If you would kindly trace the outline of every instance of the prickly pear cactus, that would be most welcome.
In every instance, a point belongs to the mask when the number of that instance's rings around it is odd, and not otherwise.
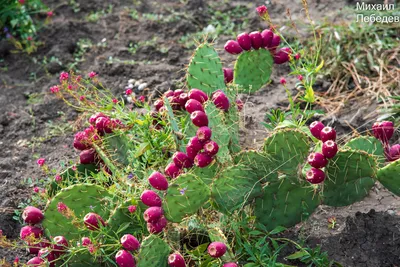
[[[262,181],[262,183],[269,182],[274,182],[278,180],[278,173],[276,170],[276,165],[272,158],[266,154],[253,150],[246,150],[248,151],[243,151],[239,153],[234,156],[234,163],[243,165],[251,168],[254,173],[258,176],[258,180]]]
[[[210,197],[210,192],[208,187],[201,179],[196,176],[192,174],[183,174],[174,180],[170,184],[164,199],[163,204],[163,209],[164,209],[166,218],[170,221],[175,222],[179,222],[185,217],[193,214],[199,210],[202,206]]]
[[[203,168],[194,167],[191,173],[201,179],[206,185],[210,185],[212,182],[219,168],[219,164],[215,163]]]
[[[190,63],[187,72],[187,84],[189,89],[196,88],[210,94],[218,89],[225,89],[224,76],[221,61],[217,53],[214,48],[211,44],[205,42],[197,47],[195,52],[190,60]]]
[[[400,181],[399,177],[400,171],[400,160],[397,160],[378,170],[377,175],[378,181],[385,187],[393,193],[398,196],[400,196]]]
[[[99,214],[104,219],[108,218],[110,213],[109,205],[112,197],[113,197],[107,190],[99,186],[90,184],[77,184],[63,189],[56,195],[52,199],[47,205],[44,214],[44,219],[42,224],[46,231],[46,236],[63,236],[69,240],[79,239],[81,233],[86,231],[83,222],[83,218],[87,213],[92,212]],[[65,204],[68,208],[68,212],[60,212],[58,209],[59,202]]]
[[[138,257],[138,261],[137,266],[140,267],[148,267],[152,266],[163,267],[168,267],[168,262],[167,260],[171,249],[166,242],[155,235],[150,235],[142,241],[141,246]]]
[[[377,160],[380,165],[383,165],[385,161],[384,149],[381,142],[377,139],[373,137],[359,137],[351,140],[347,143],[346,142],[345,147],[348,147],[354,150],[361,150],[366,152],[376,157]]]
[[[246,51],[239,55],[236,61],[234,68],[234,83],[238,85],[240,93],[250,93],[254,92],[258,90],[269,81],[272,72],[273,62],[273,58],[271,54],[268,50],[264,49],[260,49],[256,50]]]
[[[367,196],[375,181],[377,165],[375,158],[367,153],[362,151],[357,151],[348,149],[339,151],[334,158],[330,160],[326,168],[326,177],[323,190],[324,204],[337,207],[340,206],[345,206],[361,200],[366,196]]]

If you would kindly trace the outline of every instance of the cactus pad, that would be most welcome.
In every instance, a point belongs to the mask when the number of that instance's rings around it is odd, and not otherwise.
[[[205,183],[201,179],[196,176],[192,174],[183,174],[171,182],[163,201],[163,207],[167,220],[174,222],[179,222],[185,217],[193,214],[197,212],[204,203],[209,199],[210,193],[209,189]]]
[[[239,165],[237,166],[232,166],[225,169],[220,173],[219,173],[217,178],[212,185],[211,194],[212,199],[217,209],[222,212],[228,214],[250,203],[254,198],[262,195],[262,189],[258,175],[254,174],[249,166]]]
[[[223,70],[221,61],[217,53],[212,45],[208,43],[204,43],[199,45],[196,50],[190,61],[186,77],[187,83],[189,89],[196,88],[210,94],[218,89],[224,89],[225,87]]]
[[[254,92],[258,90],[269,81],[272,70],[273,64],[273,59],[269,51],[265,49],[260,49],[256,50],[246,51],[240,54],[237,59],[234,68],[234,83],[240,86],[239,89],[242,93],[249,93]]]
[[[397,160],[378,170],[377,175],[378,181],[389,190],[393,193],[398,196],[400,196],[400,180],[399,176],[400,172],[400,160]]]
[[[377,139],[374,137],[359,137],[353,139],[348,142],[345,146],[350,148],[354,150],[361,150],[373,155],[377,157],[378,162],[382,165],[385,161],[384,149],[381,142]]]
[[[78,239],[80,236],[80,232],[86,232],[83,222],[83,218],[87,213],[92,212],[99,214],[104,219],[109,218],[109,205],[112,195],[105,189],[99,186],[90,184],[76,184],[61,190],[47,205],[44,215],[44,219],[42,224],[45,229],[48,236],[54,236],[63,235],[67,240]],[[57,206],[60,202],[65,204],[74,214],[70,216],[65,216],[57,210]],[[82,227],[82,230],[77,228]]]
[[[193,167],[191,174],[193,174],[195,175],[203,181],[206,185],[210,185],[215,177],[218,170],[218,165],[219,164],[215,163],[203,168]]]
[[[133,149],[130,147],[130,143],[126,135],[121,134],[109,134],[104,136],[102,140],[102,145],[103,153],[99,153],[107,165],[107,161],[111,161],[113,165],[122,167],[122,168],[130,164],[129,158],[130,152]],[[104,160],[104,154],[108,158]]]
[[[171,250],[167,243],[155,235],[150,235],[142,241],[140,250],[139,252],[137,266],[140,267],[148,267],[152,266],[157,267],[168,267],[168,257]]]
[[[325,170],[326,176],[323,189],[324,204],[337,207],[340,206],[346,206],[363,199],[369,192],[375,182],[373,178],[376,176],[376,162],[374,157],[362,151],[346,150],[340,150],[335,157],[330,160]]]
[[[281,179],[281,181],[271,184],[264,188],[264,197],[256,199],[255,208],[255,213],[258,222],[264,224],[268,231],[272,230],[278,226],[290,227],[306,219],[316,208],[319,204],[320,200],[317,193],[314,192],[312,187],[301,187],[296,183],[292,183],[291,180],[286,178]]]
[[[264,150],[271,158],[275,167],[274,171],[278,171],[290,175],[295,175],[300,172],[300,165],[305,162],[309,152],[309,140],[306,134],[300,131],[292,129],[284,129],[276,131],[269,136],[265,141],[264,146]]]

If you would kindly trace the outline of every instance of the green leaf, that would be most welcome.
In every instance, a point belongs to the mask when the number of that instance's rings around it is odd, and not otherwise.
[[[262,235],[263,233],[261,231],[255,230],[248,233],[250,235]]]
[[[137,158],[144,154],[148,148],[149,144],[147,142],[140,144],[140,145],[137,149],[134,156],[136,157],[134,158]]]
[[[292,254],[286,257],[286,259],[291,260],[298,259],[308,255],[309,253],[305,251],[299,251],[297,252]]]
[[[274,235],[282,232],[286,230],[288,228],[286,228],[282,226],[277,226],[277,227],[273,229],[270,233],[272,235]]]

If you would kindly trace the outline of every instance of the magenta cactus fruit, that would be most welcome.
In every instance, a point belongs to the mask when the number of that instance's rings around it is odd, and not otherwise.
[[[141,194],[140,198],[144,205],[145,204],[147,206],[152,207],[154,206],[161,207],[162,203],[162,201],[161,199],[154,191],[150,190],[146,190]]]
[[[223,256],[226,252],[227,248],[225,244],[221,242],[211,242],[207,249],[209,255],[214,258],[218,258]]]
[[[26,242],[28,246],[29,255],[30,254],[38,254],[38,253],[40,249],[50,247],[51,244],[50,243],[47,239],[40,239],[43,241],[39,242]]]
[[[212,157],[213,156],[217,154],[219,150],[219,146],[215,141],[209,140],[203,147],[205,153]]]
[[[158,111],[159,111],[162,106],[163,108],[164,104],[164,103],[162,99],[158,99],[154,102],[154,106],[157,112]]]
[[[109,118],[106,115],[100,112],[98,112],[94,114],[89,118],[89,123],[94,126],[95,126],[96,122],[98,118],[102,117]]]
[[[292,50],[291,49],[287,47],[283,47],[276,52],[274,56],[274,63],[277,64],[282,64],[288,62],[290,59],[290,55],[292,52]]]
[[[389,121],[383,121],[381,122],[376,122],[372,127],[374,136],[382,142],[385,143],[387,143],[389,139],[393,136],[394,132],[394,127],[393,122]]]
[[[176,164],[172,162],[167,165],[165,169],[165,173],[168,177],[173,178],[175,178],[179,176],[181,172],[181,168],[176,165]]]
[[[198,127],[207,126],[208,126],[208,118],[205,112],[201,111],[195,111],[191,114],[190,118],[193,124]]]
[[[261,32],[262,42],[262,47],[266,48],[270,48],[271,47],[271,43],[274,35],[272,31],[268,29],[266,29]]]
[[[77,132],[74,137],[73,146],[78,150],[84,150],[90,148],[90,141],[86,132],[82,131],[81,132]]]
[[[269,48],[271,52],[274,52],[275,51],[277,47],[279,47],[281,40],[280,36],[276,34],[274,34]]]
[[[62,254],[67,250],[69,245],[68,242],[64,236],[57,236],[53,238],[53,243],[54,241],[53,248],[53,253],[58,256]]]
[[[329,141],[324,142],[322,146],[322,153],[325,157],[329,159],[332,158],[337,154],[338,150],[337,144],[333,141],[331,140],[327,140]]]
[[[179,98],[179,101],[181,108],[185,108],[185,106],[187,102],[189,99],[188,95],[187,93],[184,93],[180,94],[178,98]]]
[[[86,149],[88,150],[83,150],[80,154],[80,163],[83,164],[91,164],[96,162],[96,151],[93,149]]]
[[[153,234],[162,232],[162,230],[166,227],[167,223],[166,217],[162,216],[161,217],[157,222],[153,223],[148,222],[147,224],[147,228],[149,232]]]
[[[212,160],[213,160],[212,156],[211,156],[204,152],[197,154],[194,160],[195,165],[198,167],[202,168],[207,167],[210,163],[211,165]]]
[[[168,182],[165,176],[159,172],[155,171],[149,176],[148,180],[151,186],[156,189],[159,190],[167,190],[168,188]]]
[[[33,267],[38,267],[43,265],[44,264],[44,260],[39,257],[35,257],[31,259],[26,263],[28,265],[26,266]]]
[[[196,111],[203,111],[204,113],[204,109],[201,103],[198,101],[194,99],[190,99],[186,102],[185,107],[186,111],[190,113],[191,114]]]
[[[167,98],[172,96],[173,98],[174,94],[174,91],[170,90],[167,91],[163,94],[165,98],[166,97]]]
[[[186,265],[185,261],[183,257],[180,253],[176,252],[177,253],[170,254],[168,258],[168,265],[171,267],[186,267]]]
[[[239,112],[242,111],[243,107],[244,107],[244,103],[239,99],[238,99],[235,101]]]
[[[83,237],[81,240],[81,245],[84,246],[88,246],[92,244],[92,243],[89,237]]]
[[[190,146],[191,147],[198,152],[198,151],[202,150],[203,146],[203,142],[196,136],[195,136],[190,139],[189,140],[187,146]]]
[[[226,84],[231,82],[233,81],[234,73],[232,68],[223,68],[224,77],[224,81]]]
[[[320,140],[320,134],[322,130],[325,126],[324,124],[318,121],[315,121],[311,123],[309,127],[311,134],[316,138]]]
[[[43,219],[44,216],[42,211],[41,210],[37,208],[32,206],[29,206],[25,208],[22,214],[22,219],[23,219],[25,223],[31,224],[35,224],[40,223]]]
[[[172,92],[174,92],[174,96],[177,97],[179,97],[183,92],[184,94],[184,90],[180,89],[175,90]]]
[[[50,266],[54,266],[54,262],[53,262],[56,258],[56,257],[53,253],[49,248],[43,248],[39,250],[37,256],[43,259],[45,258],[50,264]]]
[[[317,153],[311,153],[308,157],[307,159],[309,164],[313,167],[316,168],[324,168],[327,164],[328,162],[324,155],[320,153],[316,152]]]
[[[202,126],[204,127],[201,127],[197,130],[196,135],[199,141],[203,143],[209,141],[212,135],[212,132],[210,128],[206,126]]]
[[[331,127],[325,127],[321,130],[320,135],[320,140],[323,142],[325,142],[329,140],[335,141],[336,139],[336,131]]]
[[[229,107],[230,105],[228,97],[226,96],[224,92],[220,91],[213,94],[212,100],[216,107],[222,110],[227,111],[229,110]]]
[[[100,222],[104,227],[105,225],[105,223],[101,216],[95,213],[91,212],[87,214],[86,214],[84,218],[84,223],[86,227],[90,230],[95,231],[93,230],[98,230],[100,226],[99,225]]]
[[[400,159],[400,144],[396,144],[392,146],[391,146],[389,150],[389,158],[388,156],[389,161],[394,161]]]
[[[119,250],[115,257],[116,262],[119,267],[135,267],[136,265],[136,263],[134,257],[133,258],[132,254],[125,250]]]
[[[125,249],[129,251],[134,251],[139,249],[140,248],[140,244],[136,237],[130,234],[125,234],[120,240],[121,244],[123,247]]]
[[[110,119],[105,117],[99,117],[96,121],[95,127],[99,133],[112,133],[112,124]]]
[[[234,55],[239,54],[243,51],[242,47],[240,46],[238,42],[233,40],[228,40],[224,46],[225,51],[229,53]]]
[[[150,207],[144,212],[143,217],[146,222],[155,223],[160,219],[163,214],[163,211],[161,207]]]
[[[251,40],[251,44],[253,48],[257,50],[258,49],[263,46],[263,39],[260,33],[261,32],[256,31],[249,33],[249,36]]]
[[[179,152],[174,153],[174,154],[172,157],[172,159],[175,165],[179,168],[191,168],[193,165],[193,161],[187,154],[177,151]]]
[[[236,263],[232,262],[228,263],[226,263],[222,266],[225,267],[238,267],[238,265]]]
[[[251,50],[252,46],[251,39],[248,33],[242,33],[237,36],[237,41],[239,45],[240,45],[243,50]]]
[[[28,225],[21,228],[20,233],[20,239],[25,241],[31,239],[38,239],[43,236],[43,229],[42,229],[38,227]]]
[[[307,181],[313,184],[318,184],[324,181],[325,177],[325,173],[321,170],[313,167],[308,171],[307,170],[306,177]]]
[[[208,97],[206,93],[201,90],[197,89],[193,88],[195,89],[191,89],[188,94],[189,99],[193,99],[198,101],[202,104],[207,101],[208,101]]]

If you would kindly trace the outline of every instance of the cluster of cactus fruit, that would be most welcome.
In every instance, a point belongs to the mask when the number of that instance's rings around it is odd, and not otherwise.
[[[126,175],[125,170],[132,165],[132,151],[129,138],[135,135],[129,126],[98,112],[89,119],[90,127],[74,136],[74,148],[81,150],[80,163],[74,170],[69,169],[62,175],[66,180],[62,187],[50,185],[50,198],[43,213],[37,208],[27,207],[22,215],[28,225],[21,228],[21,238],[27,242],[30,253],[38,255],[28,262],[28,266],[37,266],[48,261],[52,267],[66,261],[71,266],[99,266],[114,261],[111,265],[148,267],[153,266],[166,266],[179,267],[188,266],[182,246],[173,242],[168,232],[178,230],[191,218],[206,211],[216,211],[218,217],[241,213],[256,217],[257,222],[264,225],[268,231],[278,226],[290,227],[304,220],[322,203],[332,206],[345,206],[364,198],[377,180],[396,195],[400,195],[400,181],[395,177],[400,170],[400,160],[385,165],[385,143],[392,136],[386,125],[374,126],[374,137],[358,137],[339,147],[336,143],[336,134],[333,128],[324,126],[321,122],[313,122],[307,132],[302,128],[278,128],[266,138],[261,150],[241,150],[239,143],[239,116],[243,104],[237,100],[238,93],[254,92],[269,81],[273,61],[279,64],[288,60],[282,53],[289,54],[285,48],[277,50],[280,42],[279,36],[267,30],[261,33],[241,34],[236,41],[229,41],[225,47],[228,52],[238,54],[234,71],[223,68],[217,53],[210,43],[202,43],[196,50],[190,61],[186,78],[187,93],[183,90],[168,91],[154,103],[155,111],[149,111],[157,129],[162,131],[164,126],[170,126],[174,131],[165,131],[176,138],[174,155],[162,166],[150,166],[142,180],[137,172],[133,183],[119,178]],[[217,230],[200,219],[209,237],[208,255],[217,262],[213,266],[236,267],[238,259],[233,256],[236,248],[228,246],[227,229]],[[94,165],[102,165],[111,178],[105,182]],[[122,133],[122,138],[114,132],[116,128]],[[40,222],[44,228],[37,227]]]

